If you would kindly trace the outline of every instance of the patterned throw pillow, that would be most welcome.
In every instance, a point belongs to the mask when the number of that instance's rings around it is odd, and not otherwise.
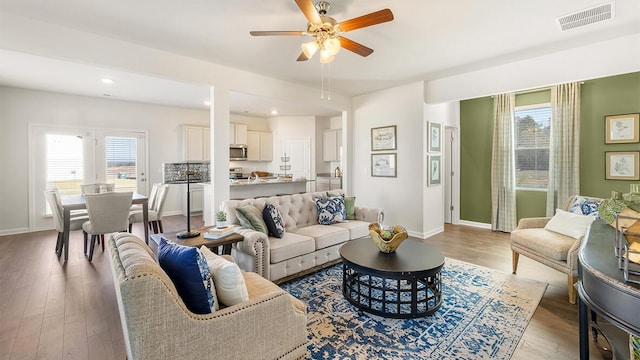
[[[580,196],[576,196],[568,211],[575,214],[582,215],[589,215],[594,217],[599,218],[598,208],[600,204],[600,201]]]
[[[174,284],[178,292],[188,309],[194,313],[201,314],[205,314],[210,313],[218,309],[217,299],[210,269],[204,256],[199,249],[167,242],[163,237],[158,247],[157,258],[161,267],[167,274]]]
[[[267,204],[263,210],[263,218],[267,226],[269,233],[269,235],[278,238],[282,238],[285,232],[285,227],[284,222],[279,211],[275,206],[271,204]]]
[[[341,196],[335,196],[337,197],[319,198],[315,199],[316,206],[318,214],[318,224],[329,225],[341,222],[345,222],[346,214],[344,202],[344,198]]]
[[[239,221],[241,226],[245,228],[256,230],[268,235],[268,230],[266,224],[264,220],[261,212],[254,205],[249,204],[236,208],[236,216]]]

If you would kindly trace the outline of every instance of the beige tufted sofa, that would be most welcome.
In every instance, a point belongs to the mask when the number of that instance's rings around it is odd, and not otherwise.
[[[233,245],[232,255],[242,270],[255,272],[274,282],[280,282],[317,268],[339,262],[339,248],[347,241],[368,236],[368,224],[379,220],[383,213],[382,209],[355,207],[356,220],[330,225],[318,225],[318,215],[314,199],[328,194],[324,192],[309,193],[276,196],[265,198],[225,201],[224,206],[231,224],[239,224],[235,214],[235,208],[248,204],[252,204],[262,211],[267,203],[272,204],[278,209],[284,221],[286,231],[282,239],[269,237],[263,233],[248,229],[237,230],[244,236],[244,241]],[[334,195],[343,194],[342,190],[334,190],[329,194]]]
[[[128,360],[147,359],[299,359],[308,357],[306,305],[277,286],[254,273],[243,273],[249,296],[249,300],[233,306],[223,308],[213,313],[201,315],[190,312],[178,294],[174,284],[156,261],[155,256],[143,241],[129,233],[117,233],[107,242]]]

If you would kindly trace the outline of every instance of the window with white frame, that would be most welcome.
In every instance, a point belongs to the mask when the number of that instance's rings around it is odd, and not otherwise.
[[[520,189],[538,189],[543,190],[547,188],[549,172],[549,155],[551,124],[551,108],[549,103],[528,106],[516,107],[515,112],[515,125],[514,129],[515,133],[515,157],[516,187]]]

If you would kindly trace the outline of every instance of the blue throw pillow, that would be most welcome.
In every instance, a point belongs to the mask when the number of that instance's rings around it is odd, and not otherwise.
[[[598,210],[600,203],[600,201],[580,196],[576,196],[568,211],[569,212],[580,215],[589,215],[594,217],[599,218],[599,214]]]
[[[209,267],[204,257],[197,248],[179,245],[166,242],[166,239],[162,238],[158,247],[157,258],[161,267],[167,274],[174,284],[178,293],[189,310],[194,313],[201,314],[211,313],[215,308],[215,296],[212,289],[213,286]]]
[[[316,206],[318,214],[318,224],[329,225],[341,222],[345,222],[346,216],[346,212],[344,202],[344,197],[340,196],[335,197],[319,198],[315,199]]]
[[[265,222],[268,229],[269,235],[278,238],[282,238],[285,232],[285,227],[284,222],[279,211],[275,206],[271,204],[267,204],[263,210],[263,217]]]

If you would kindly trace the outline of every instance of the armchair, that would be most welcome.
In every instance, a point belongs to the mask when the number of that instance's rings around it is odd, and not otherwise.
[[[583,238],[577,239],[544,229],[552,217],[539,217],[537,218],[524,218],[520,220],[516,229],[511,232],[512,266],[513,274],[516,274],[520,254],[546,265],[567,275],[567,279],[569,303],[575,304],[576,300],[576,291],[574,285],[578,277],[578,252],[582,243]],[[566,201],[563,207],[564,210],[568,210],[574,202],[575,195]],[[594,198],[586,198],[598,201],[602,199]]]

